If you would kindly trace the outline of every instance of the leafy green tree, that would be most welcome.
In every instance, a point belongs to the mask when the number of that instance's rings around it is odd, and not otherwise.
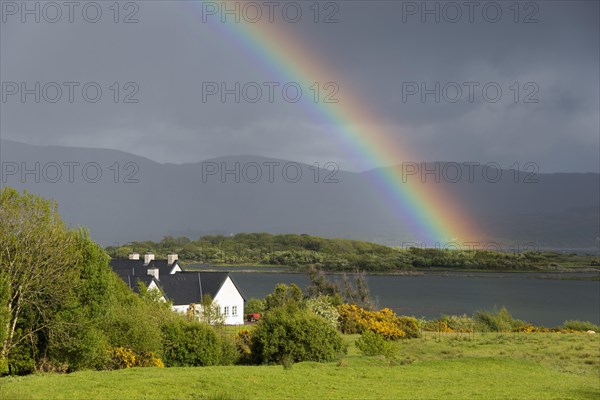
[[[106,348],[122,347],[130,349],[137,354],[161,353],[161,326],[173,318],[174,313],[166,307],[132,292],[108,265],[109,257],[103,249],[91,240],[87,231],[83,229],[70,230],[62,223],[55,203],[27,193],[22,194],[8,187],[0,192],[0,302],[0,374],[9,373],[28,373],[34,370],[75,370],[85,368],[106,368]]]
[[[69,303],[77,273],[74,267],[79,261],[81,256],[76,249],[77,236],[64,225],[59,216],[56,203],[42,199],[26,192],[22,194],[11,188],[5,188],[0,193],[0,268],[4,282],[9,281],[9,285],[3,284],[4,293],[0,296],[3,300],[3,324],[0,328],[2,341],[0,352],[0,360],[7,360],[16,346],[26,341],[34,343],[38,332],[45,331],[49,336],[61,330],[62,321],[54,317],[61,304]]]
[[[295,284],[288,285],[284,284],[277,284],[273,292],[265,297],[265,313],[276,308],[287,306],[299,307],[303,297],[302,290]]]

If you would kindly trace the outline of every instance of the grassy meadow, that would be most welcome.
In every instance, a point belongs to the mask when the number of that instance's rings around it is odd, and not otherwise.
[[[423,338],[401,341],[395,358],[367,357],[360,355],[354,344],[359,335],[345,335],[349,353],[335,362],[322,364],[310,362],[298,363],[287,369],[279,365],[265,366],[228,366],[189,368],[137,368],[115,371],[85,371],[65,375],[41,374],[22,377],[8,377],[0,379],[0,399],[251,399],[328,399],[333,398],[356,399],[429,399],[435,398],[486,399],[595,399],[600,398],[600,335],[552,333],[464,334],[445,334],[426,333]]]

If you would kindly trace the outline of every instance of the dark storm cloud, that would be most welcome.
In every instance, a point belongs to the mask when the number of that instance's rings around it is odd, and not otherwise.
[[[497,2],[503,13],[498,22],[492,23],[481,14],[484,2],[475,10],[473,22],[469,22],[463,2],[457,2],[464,14],[457,23],[446,22],[444,13],[437,24],[429,14],[423,24],[419,10],[413,14],[412,2],[353,2],[338,2],[337,23],[314,23],[306,3],[301,3],[306,15],[299,23],[289,24],[279,18],[275,22],[304,40],[332,70],[332,79],[340,86],[339,101],[344,102],[344,87],[360,94],[361,101],[378,111],[379,120],[395,134],[398,145],[412,149],[416,160],[495,161],[507,168],[515,162],[537,162],[543,171],[594,171],[598,169],[599,92],[599,35],[597,2],[532,2],[538,9],[520,8],[517,22],[510,2]],[[1,137],[33,143],[117,148],[165,162],[192,162],[215,156],[233,154],[255,154],[309,162],[337,161],[341,168],[353,169],[359,165],[331,134],[329,125],[306,112],[302,106],[283,101],[250,103],[202,102],[202,82],[262,82],[283,79],[262,66],[251,53],[242,52],[234,40],[217,27],[203,23],[199,6],[184,2],[139,2],[138,24],[112,23],[112,14],[105,2],[103,19],[94,25],[85,21],[46,23],[21,23],[18,17],[8,16],[1,26],[1,78],[3,82],[98,82],[104,93],[101,101],[91,104],[77,97],[73,104],[61,100],[57,104],[10,101],[2,104]],[[434,95],[406,95],[407,88],[435,87],[436,82],[449,91],[436,103]],[[481,88],[490,83],[503,89],[499,102],[484,99]],[[454,82],[464,91],[459,101],[450,103]],[[477,84],[473,101],[469,101],[465,83]],[[124,96],[133,93],[139,103],[123,103]],[[112,102],[115,81],[119,87],[119,103]],[[429,2],[429,8],[445,7],[446,2]],[[523,23],[528,17],[539,20],[534,23]],[[525,103],[526,96],[538,102]]]

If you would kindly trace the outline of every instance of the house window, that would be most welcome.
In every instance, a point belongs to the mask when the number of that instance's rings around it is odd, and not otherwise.
[[[224,314],[225,316],[229,316],[229,306],[225,306],[224,309]]]
[[[237,316],[237,306],[232,306],[232,314],[233,316]]]

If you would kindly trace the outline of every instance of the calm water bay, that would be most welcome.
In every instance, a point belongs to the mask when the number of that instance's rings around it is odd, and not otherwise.
[[[579,280],[541,279],[536,274],[468,273],[433,273],[420,276],[375,275],[367,277],[372,296],[380,307],[389,307],[398,313],[420,317],[434,318],[442,314],[470,314],[479,309],[492,309],[506,306],[515,317],[546,326],[556,326],[568,319],[588,320],[600,324],[600,281]],[[261,298],[270,293],[277,283],[295,283],[303,289],[309,284],[307,275],[284,273],[234,272],[232,274],[247,299],[254,297]],[[340,276],[331,276],[333,280]]]

